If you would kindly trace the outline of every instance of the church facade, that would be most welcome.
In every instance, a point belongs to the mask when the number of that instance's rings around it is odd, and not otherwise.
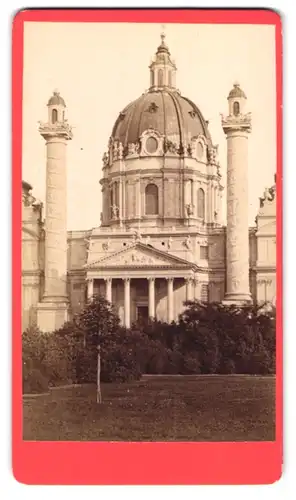
[[[90,297],[100,293],[116,306],[122,323],[128,327],[138,319],[154,318],[170,322],[177,319],[184,306],[184,301],[193,299],[234,303],[275,301],[276,289],[276,192],[275,185],[265,191],[261,199],[254,227],[248,227],[248,136],[251,132],[251,115],[244,110],[248,99],[238,83],[234,85],[228,96],[228,115],[221,119],[227,142],[227,225],[222,223],[222,206],[224,197],[217,145],[213,144],[208,125],[201,112],[191,100],[182,96],[176,85],[176,67],[163,37],[150,67],[150,89],[120,112],[113,128],[106,152],[103,157],[101,222],[97,227],[83,231],[66,231],[66,146],[73,134],[65,116],[66,104],[57,91],[48,101],[48,122],[40,124],[39,132],[45,140],[47,151],[45,220],[42,204],[34,198],[31,185],[23,181],[22,218],[22,305],[23,330],[35,324],[43,331],[53,331],[81,309]]]

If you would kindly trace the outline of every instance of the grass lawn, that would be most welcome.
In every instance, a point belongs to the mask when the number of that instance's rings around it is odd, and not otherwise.
[[[106,384],[102,386],[103,404],[96,404],[96,386],[88,386],[53,390],[50,395],[39,396],[34,398],[24,398],[23,408],[24,412],[24,422],[23,435],[25,440],[74,441],[259,441],[275,439],[275,377],[227,376],[193,376],[183,377],[167,376],[145,377],[140,381],[128,384]]]

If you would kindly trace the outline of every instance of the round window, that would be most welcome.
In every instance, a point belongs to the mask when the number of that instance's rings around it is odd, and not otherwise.
[[[157,139],[153,137],[149,137],[146,142],[146,151],[150,154],[151,154],[155,153],[158,148],[158,143]]]
[[[203,156],[204,150],[203,146],[199,141],[197,144],[197,155],[200,159]]]

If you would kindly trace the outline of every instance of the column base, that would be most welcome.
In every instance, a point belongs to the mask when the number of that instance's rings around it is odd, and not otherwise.
[[[37,326],[41,332],[53,332],[63,326],[65,322],[67,322],[69,317],[68,312],[69,305],[66,301],[64,302],[53,302],[45,301],[47,302],[42,302],[37,305]]]
[[[231,293],[226,293],[223,302],[222,300],[222,304],[227,305],[236,305],[241,306],[245,305],[250,304],[253,302],[251,295],[248,293],[233,293],[229,292]]]

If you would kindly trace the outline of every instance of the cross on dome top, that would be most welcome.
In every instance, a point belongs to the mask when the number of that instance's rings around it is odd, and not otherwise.
[[[163,24],[162,27],[163,29],[160,35],[161,41],[161,43],[157,50],[157,54],[159,54],[165,52],[169,55],[170,55],[170,53],[168,47],[165,42],[166,35],[164,29],[165,28]]]

